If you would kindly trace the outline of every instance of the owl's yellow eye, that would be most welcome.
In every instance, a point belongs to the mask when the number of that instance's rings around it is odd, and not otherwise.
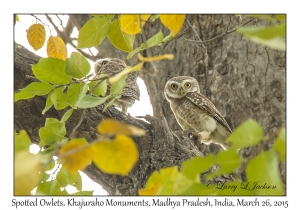
[[[185,89],[186,88],[190,88],[191,87],[191,83],[188,82],[184,84]]]
[[[171,84],[171,88],[174,90],[176,90],[178,86],[176,85],[178,84]]]

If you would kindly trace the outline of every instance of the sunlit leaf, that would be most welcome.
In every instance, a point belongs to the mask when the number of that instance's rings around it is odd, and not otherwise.
[[[44,45],[46,38],[46,34],[45,27],[41,24],[32,24],[27,31],[27,39],[29,43],[33,48],[34,50],[38,50],[39,49]]]
[[[78,37],[78,48],[90,48],[96,46],[98,46],[102,42],[109,32],[111,23],[109,18],[105,16],[96,16],[98,17],[94,17],[86,22],[84,26],[80,29]]]
[[[178,176],[178,170],[177,166],[172,166],[174,167],[164,168],[163,168],[158,171],[153,172],[149,178],[148,179],[146,184],[146,188],[152,187],[154,183],[162,185],[157,195],[171,195],[173,191],[174,184]]]
[[[162,185],[158,183],[152,183],[149,187],[140,189],[139,191],[139,195],[142,196],[153,196],[158,195],[161,189],[161,187]]]
[[[192,181],[184,175],[182,173],[178,173],[178,177],[177,175],[175,182],[174,183],[172,194],[173,195],[180,195],[190,187],[194,182]]]
[[[78,52],[72,52],[70,58],[68,58],[66,59],[65,72],[75,78],[80,79],[87,75],[90,71],[91,67],[87,59]]]
[[[150,21],[153,22],[158,18],[159,18],[159,15],[157,14],[156,15],[152,15],[150,18]]]
[[[33,82],[24,88],[19,92],[14,95],[14,100],[15,102],[22,99],[28,99],[33,97],[36,95],[38,95],[39,96],[48,94],[51,90],[55,88],[55,86],[50,84],[47,82]]]
[[[56,88],[53,92],[50,97],[56,110],[60,110],[66,108],[68,105],[69,107],[70,102],[69,102],[67,94],[63,93],[64,88],[63,87],[61,88]]]
[[[185,176],[191,180],[198,181],[199,183],[199,174],[204,172],[214,165],[215,157],[214,155],[210,155],[206,157],[194,157],[182,163],[182,167],[181,171]]]
[[[263,151],[257,156],[250,161],[246,169],[247,178],[249,182],[245,183],[243,187],[254,191],[255,195],[283,195],[283,188],[281,178],[279,173],[278,164],[278,159],[274,150],[273,149],[268,151]],[[259,186],[264,186],[263,188]]]
[[[99,81],[93,81],[89,83],[89,89],[90,91],[93,90],[92,94],[95,96],[105,96],[107,91],[107,79],[103,80],[94,90],[95,85],[97,85]]]
[[[76,105],[76,107],[84,109],[85,108],[89,108],[101,105],[102,104],[110,98],[112,96],[100,97],[95,97],[88,95],[86,95],[80,99]]]
[[[109,81],[111,84],[116,82],[120,80],[120,78],[124,76],[124,75],[128,75],[130,72],[142,70],[143,66],[143,62],[141,62],[132,67],[130,66],[128,66],[123,70],[114,76],[110,78],[109,77]],[[125,79],[126,81],[126,78]]]
[[[117,81],[113,83],[110,89],[110,95],[116,95],[121,94],[123,90],[126,85],[126,80],[127,76],[126,74],[122,76],[117,80]]]
[[[120,26],[119,19],[117,19],[112,22],[110,27],[110,31],[108,35],[108,38],[113,45],[117,48],[126,52],[131,52],[133,49],[134,37],[136,36],[128,34],[127,34],[122,31],[121,30]]]
[[[91,164],[91,159],[92,155],[88,142],[83,138],[76,138],[78,139],[73,139],[66,144],[60,149],[59,154],[59,159],[60,159],[62,163],[62,167],[70,171],[71,173],[76,174],[79,170],[83,170],[86,166]]]
[[[137,48],[130,53],[128,54],[127,59],[131,58],[134,55],[138,52],[143,50],[147,48],[152,48],[150,47],[158,46],[163,42],[164,38],[164,34],[160,31],[159,32],[150,38],[146,41],[146,44],[144,43],[143,42],[139,48]]]
[[[280,157],[280,158],[282,161],[286,161],[286,136],[285,129],[282,129],[277,137],[275,141],[274,148],[275,151],[279,153]]]
[[[22,130],[18,133],[20,134],[16,133],[15,132],[14,145],[14,151],[17,152],[21,150],[26,150],[28,151],[31,144],[31,141],[26,131],[24,130]]]
[[[167,27],[172,33],[173,37],[174,36],[179,32],[182,27],[183,23],[184,23],[185,15],[160,15],[160,19],[163,25]]]
[[[77,190],[81,190],[82,188],[82,180],[79,172],[77,171],[75,174],[71,173],[67,170],[63,168],[61,168],[58,173],[57,172],[56,178],[59,183],[61,187],[67,187],[65,186],[70,185],[77,188]]]
[[[63,140],[65,135],[66,135],[66,131],[65,124],[58,121],[57,119],[53,118],[46,118],[46,122],[44,127],[40,128],[39,133],[40,139],[39,146],[42,147],[46,145],[50,145]]]
[[[100,168],[103,172],[111,174],[127,175],[135,164],[138,158],[138,151],[134,142],[132,139],[124,135],[118,135],[112,140],[103,140],[94,144],[93,145],[94,151],[97,155],[92,158],[96,166]]]
[[[127,135],[133,135],[138,136],[145,135],[145,130],[144,130],[132,125],[127,125],[115,120],[111,119],[106,119],[105,121],[104,119],[101,123],[97,128],[99,133],[103,135],[116,135],[120,134]]]
[[[36,192],[36,195],[68,195],[68,194],[65,189],[63,190],[61,190],[61,187],[59,183],[56,179],[53,180],[44,182],[38,185]]]
[[[244,124],[239,125],[237,129],[235,129],[233,133],[228,137],[226,141],[228,142],[232,142],[233,145],[228,149],[233,150],[243,148],[248,146],[252,146],[256,144],[260,141],[262,137],[263,131],[260,125],[252,119],[248,119],[248,120],[243,123]]]
[[[65,113],[61,119],[61,120],[59,121],[63,123],[67,121],[72,114],[74,110],[75,109],[70,108],[72,109],[70,109],[67,111]]]
[[[57,58],[65,61],[67,57],[67,50],[66,46],[64,42],[60,37],[55,36],[51,36],[48,38],[47,45],[47,54],[49,58]]]
[[[31,190],[36,187],[41,177],[40,176],[39,171],[41,170],[40,161],[40,155],[38,154],[33,154],[29,153],[29,151],[24,150],[15,153],[14,166],[14,194],[17,195],[30,195]]]
[[[88,85],[84,83],[79,84],[77,83],[73,83],[75,84],[71,84],[68,88],[67,93],[69,103],[74,107],[77,107],[77,105],[80,101],[81,99],[85,97],[88,89]]]
[[[141,25],[143,28],[143,26],[147,20],[151,15],[144,14],[142,15],[129,15],[121,14],[119,20],[120,20],[121,30],[126,33],[129,34],[136,34],[141,32]],[[141,18],[141,22],[140,24],[140,20]]]
[[[32,70],[36,78],[40,80],[40,81],[49,82],[53,84],[61,85],[68,84],[71,80],[71,76],[66,74],[64,70],[65,63],[63,60],[55,58],[41,58],[37,64],[32,65]]]
[[[47,98],[46,101],[45,107],[42,112],[43,116],[44,115],[46,111],[50,109],[53,104],[52,100],[51,99],[52,92],[53,93],[57,90],[55,89],[49,93]]]
[[[236,31],[244,35],[251,40],[259,44],[261,44],[274,49],[281,50],[285,51],[286,47],[285,45],[286,29],[286,25],[284,24],[279,24],[281,25],[268,26],[252,27],[248,27],[244,26]]]
[[[159,61],[157,60],[167,59],[172,60],[174,59],[174,55],[172,54],[166,54],[157,56],[149,57],[143,57],[139,52],[138,57],[138,59],[141,61],[146,62]]]

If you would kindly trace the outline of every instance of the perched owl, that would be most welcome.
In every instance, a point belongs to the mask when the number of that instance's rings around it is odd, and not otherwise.
[[[186,76],[179,76],[171,79],[167,82],[165,87],[164,92],[166,98],[169,102],[172,110],[175,116],[177,121],[183,130],[191,130],[195,132],[197,136],[201,135],[201,142],[205,144],[215,143],[221,145],[225,151],[226,148],[225,140],[229,135],[232,131],[230,127],[224,118],[219,112],[214,105],[210,100],[200,93],[200,89],[197,81],[195,78]]]
[[[136,82],[138,76],[138,72],[132,72],[128,74],[126,81],[126,85],[124,89],[123,90],[121,98],[115,100],[114,105],[115,105],[120,108],[121,108],[122,112],[126,114],[127,112],[127,108],[132,106],[134,104],[135,100],[139,100],[140,95],[140,91],[138,86]],[[126,64],[123,60],[116,58],[104,58],[96,61],[95,64],[94,69],[94,73],[96,76],[101,74],[105,74],[109,77],[113,76],[118,73],[122,71],[127,65]],[[109,85],[108,90],[109,92],[110,87]]]

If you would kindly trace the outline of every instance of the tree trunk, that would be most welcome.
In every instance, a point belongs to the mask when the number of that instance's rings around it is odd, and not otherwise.
[[[102,113],[101,106],[87,110],[83,122],[76,132],[76,137],[85,137],[89,142],[97,138],[96,126],[103,118],[113,118],[125,123],[135,125],[148,131],[146,136],[133,138],[139,150],[139,160],[127,176],[109,175],[104,173],[93,165],[86,168],[85,173],[93,180],[101,185],[111,195],[137,195],[139,189],[142,188],[153,171],[165,167],[176,165],[194,156],[200,155],[206,155],[211,152],[217,153],[220,147],[213,144],[209,146],[198,144],[196,148],[188,137],[186,133],[182,132],[163,94],[166,81],[175,76],[183,75],[195,77],[199,83],[201,92],[210,99],[225,118],[233,130],[241,123],[251,117],[263,126],[266,135],[285,123],[286,115],[286,76],[285,52],[275,50],[253,43],[242,35],[235,32],[226,35],[202,46],[189,42],[184,38],[198,40],[197,33],[202,41],[208,40],[237,27],[251,18],[247,17],[241,21],[236,15],[187,15],[187,18],[195,30],[194,32],[186,21],[183,28],[176,38],[167,44],[149,49],[152,55],[162,49],[161,54],[174,54],[174,60],[155,61],[156,71],[149,65],[144,65],[147,72],[139,75],[144,81],[148,91],[153,109],[154,116],[145,116],[147,122],[123,114],[113,107]],[[64,111],[57,111],[52,108],[43,115],[41,113],[45,105],[45,97],[34,97],[36,98],[14,102],[14,124],[15,130],[26,129],[33,142],[39,142],[38,131],[40,127],[44,126],[45,118],[52,117],[60,119]],[[34,80],[30,64],[38,63],[39,57],[30,52],[20,45],[15,43],[14,91],[24,87]],[[117,57],[125,60],[127,54],[116,49],[105,39],[102,44],[98,46],[99,52],[97,57]],[[166,35],[170,32],[157,20],[145,24],[143,35],[148,38],[155,34],[160,30]],[[66,124],[68,135],[76,125],[82,115],[82,110],[78,109],[73,114]],[[70,23],[75,27],[81,27],[90,16],[85,15],[70,15]],[[267,21],[255,20],[248,25],[266,25]],[[135,47],[139,46],[144,40],[140,34],[136,38]],[[136,58],[126,62],[130,65],[135,64]],[[281,175],[285,178],[285,170],[283,166]]]

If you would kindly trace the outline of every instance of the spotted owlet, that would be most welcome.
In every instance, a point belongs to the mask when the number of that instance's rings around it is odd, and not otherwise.
[[[134,104],[135,100],[139,100],[140,95],[140,91],[138,86],[136,82],[138,76],[138,72],[132,72],[128,74],[126,81],[126,85],[123,90],[122,92],[122,96],[118,99],[115,100],[114,105],[120,108],[121,108],[122,112],[126,114],[127,112],[128,107],[130,107]],[[109,77],[111,77],[120,72],[127,66],[125,62],[123,60],[116,58],[103,58],[96,61],[94,67],[94,74],[96,75],[105,74]],[[109,93],[110,85],[108,85],[108,91],[107,95]]]
[[[232,131],[230,127],[224,118],[219,112],[214,105],[210,100],[200,93],[200,89],[197,81],[195,78],[186,76],[179,76],[171,79],[166,83],[164,91],[165,96],[168,101],[177,121],[183,130],[192,130],[196,135],[200,137],[202,143],[207,144],[213,143],[221,145],[224,150],[226,150],[226,146],[225,141],[226,139]]]

